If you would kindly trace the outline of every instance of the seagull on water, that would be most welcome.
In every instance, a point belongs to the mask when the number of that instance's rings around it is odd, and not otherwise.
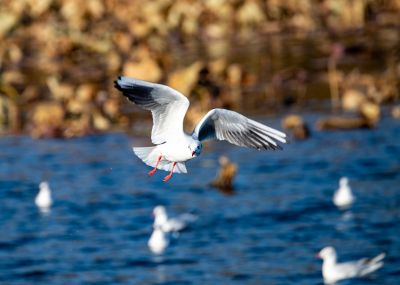
[[[39,192],[36,197],[35,199],[35,203],[42,211],[47,212],[51,206],[52,205],[51,190],[49,186],[48,182],[44,181],[39,184]]]
[[[355,200],[355,198],[349,185],[349,181],[347,177],[342,177],[339,182],[339,187],[335,193],[334,194],[333,198],[333,202],[336,206],[341,208],[345,207],[349,207]]]
[[[164,206],[156,206],[153,210],[153,214],[155,218],[154,221],[154,225],[153,223],[154,228],[160,228],[165,232],[178,232],[184,229],[188,224],[189,223],[194,221],[197,219],[195,215],[189,214],[183,214],[177,217],[173,218],[169,218],[167,214],[166,210]]]
[[[161,227],[157,226],[155,226],[149,240],[148,241],[148,246],[151,251],[155,254],[162,254],[169,244],[169,239],[168,235]]]
[[[189,100],[179,92],[168,86],[120,76],[114,83],[116,88],[131,101],[140,107],[152,112],[153,122],[151,137],[152,143],[156,145],[151,147],[134,147],[133,151],[143,162],[154,169],[147,174],[151,177],[158,169],[171,172],[163,180],[164,182],[170,179],[173,173],[188,173],[184,162],[200,155],[202,148],[202,142],[212,139],[217,140],[225,140],[235,145],[259,149],[282,149],[276,141],[286,144],[284,133],[250,119],[236,112],[224,109],[212,109],[201,119],[191,134],[186,134],[183,130],[183,120],[189,105]]]
[[[340,280],[359,277],[362,277],[366,275],[375,271],[383,266],[383,260],[385,256],[385,253],[382,253],[371,259],[365,258],[361,259],[357,261],[353,261],[341,263],[337,263],[337,256],[336,252],[334,248],[329,246],[322,249],[317,255],[317,256],[323,260],[322,271],[323,278],[326,284],[332,284]]]

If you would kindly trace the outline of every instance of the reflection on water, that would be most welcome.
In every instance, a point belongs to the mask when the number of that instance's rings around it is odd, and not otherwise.
[[[346,231],[355,226],[357,224],[354,224],[354,216],[351,210],[347,210],[343,212],[342,212],[340,220],[339,219],[336,225],[336,229],[339,231]]]
[[[147,177],[148,168],[131,154],[131,144],[138,140],[121,134],[113,134],[69,140],[32,140],[27,137],[8,137],[0,140],[0,228],[0,283],[5,284],[175,284],[321,284],[321,263],[313,256],[323,247],[329,245],[335,246],[344,260],[352,260],[365,256],[373,256],[384,250],[388,255],[384,268],[367,280],[355,280],[350,284],[397,284],[400,277],[400,239],[398,223],[400,216],[400,197],[398,190],[400,179],[400,129],[397,122],[384,118],[376,130],[314,132],[311,139],[286,145],[282,152],[258,152],[222,144],[210,144],[198,159],[189,162],[187,175],[177,175],[168,183],[161,183],[162,172],[151,178]],[[199,218],[192,226],[173,239],[163,255],[155,257],[148,249],[147,242],[152,230],[152,209],[157,205],[165,205],[175,213],[195,212]],[[226,195],[209,186],[218,169],[219,155],[226,155],[239,166],[234,195]],[[341,211],[332,204],[332,196],[337,187],[338,178],[348,175],[357,200],[348,211]],[[34,203],[39,183],[47,179],[52,189],[54,203],[48,215],[41,215]],[[308,121],[315,121],[315,114],[305,116]],[[275,128],[278,121],[268,121]]]

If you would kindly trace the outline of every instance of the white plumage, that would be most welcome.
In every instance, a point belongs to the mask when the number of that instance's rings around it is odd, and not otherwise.
[[[49,186],[48,182],[44,181],[39,184],[39,192],[36,197],[35,199],[35,203],[40,209],[45,211],[50,209],[49,208],[51,207],[52,203],[51,190]]]
[[[322,269],[322,273],[324,280],[325,284],[332,284],[340,280],[359,277],[363,277],[364,276],[375,271],[383,266],[383,260],[386,254],[382,253],[371,259],[364,258],[357,261],[353,261],[341,263],[337,263],[337,256],[336,251],[333,247],[329,246],[324,248],[320,251],[318,255],[323,261]]]
[[[277,142],[286,143],[285,134],[248,118],[236,112],[224,109],[214,109],[209,111],[197,125],[191,134],[186,134],[183,129],[184,117],[189,106],[189,102],[187,98],[176,90],[164,85],[152,83],[126,77],[119,77],[115,82],[115,87],[131,101],[143,109],[151,111],[153,119],[153,124],[151,136],[152,143],[156,145],[152,147],[137,147],[133,148],[135,154],[146,164],[154,168],[149,174],[150,177],[158,169],[170,171],[169,175],[165,177],[163,181],[170,179],[173,173],[187,173],[185,162],[201,154],[203,141],[212,139],[217,140],[224,140],[236,145],[259,149],[282,149]]]
[[[154,227],[152,234],[149,239],[148,242],[148,246],[151,251],[155,254],[159,254],[163,253],[166,248],[168,247],[169,243],[169,238],[166,232],[165,232],[159,227]]]
[[[355,198],[349,185],[348,178],[346,177],[342,177],[339,182],[339,187],[334,194],[333,198],[333,202],[336,206],[341,208],[345,207],[349,207],[355,200]]]
[[[185,228],[187,227],[188,223],[195,221],[197,219],[194,215],[190,214],[183,214],[177,217],[171,218],[168,217],[166,210],[164,206],[157,206],[153,209],[154,221],[154,225],[153,223],[154,228],[159,228],[163,230],[165,232],[177,232],[181,231]]]
[[[145,164],[154,168],[156,166],[157,160],[160,154],[160,148],[154,147],[134,147],[133,150],[136,156],[140,158]],[[159,164],[157,165],[157,169],[160,169],[166,171],[171,171],[172,167],[172,163],[170,161],[164,160],[160,160]],[[187,173],[187,170],[185,164],[178,161],[175,167],[174,172],[179,173]]]

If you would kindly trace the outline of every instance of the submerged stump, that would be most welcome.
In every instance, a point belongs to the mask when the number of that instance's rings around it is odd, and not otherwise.
[[[218,173],[216,177],[210,184],[225,193],[232,194],[234,190],[233,185],[233,181],[238,169],[238,166],[234,163],[233,163],[225,156],[221,156],[219,159],[220,168]]]
[[[297,140],[302,140],[306,139],[310,137],[310,130],[308,126],[304,121],[302,117],[297,115],[288,115],[283,119],[282,123],[282,127],[290,131],[292,136]]]

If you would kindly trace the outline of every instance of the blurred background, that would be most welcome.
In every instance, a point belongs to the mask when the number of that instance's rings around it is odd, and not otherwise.
[[[297,1],[269,0],[208,0],[204,1],[184,0],[121,1],[113,0],[90,0],[82,2],[77,0],[22,0],[14,1],[2,0],[0,10],[0,127],[2,132],[27,133],[34,137],[73,137],[121,128],[130,128],[138,116],[113,87],[113,80],[120,74],[146,80],[168,84],[190,97],[192,103],[188,118],[188,126],[193,125],[205,111],[212,107],[226,107],[249,113],[276,114],[295,109],[309,108],[331,107],[359,112],[363,103],[386,104],[395,102],[398,97],[400,67],[399,62],[399,40],[400,4],[399,0],[312,0]],[[398,108],[392,111],[395,117],[400,117]]]
[[[400,197],[399,193],[400,177],[400,0],[394,0],[116,0],[0,0],[0,232],[0,284],[295,284],[322,284],[321,263],[313,257],[324,246],[335,246],[340,260],[353,260],[386,252],[385,266],[371,277],[342,284],[398,284],[400,279]],[[112,85],[118,74],[170,85],[189,97],[191,103],[185,122],[188,132],[210,108],[221,107],[235,110],[288,134],[290,143],[283,146],[283,151],[258,152],[222,143],[206,144],[200,157],[188,163],[188,175],[176,175],[167,183],[162,183],[163,171],[147,178],[148,167],[133,155],[130,147],[150,145],[151,115],[128,102]],[[152,209],[163,204],[171,214],[194,213],[199,219],[171,241],[163,254],[153,254],[146,245],[152,231]],[[332,204],[332,196],[342,176],[348,177],[356,199],[351,208],[339,209]],[[45,213],[34,204],[40,181],[48,180],[54,203]]]

